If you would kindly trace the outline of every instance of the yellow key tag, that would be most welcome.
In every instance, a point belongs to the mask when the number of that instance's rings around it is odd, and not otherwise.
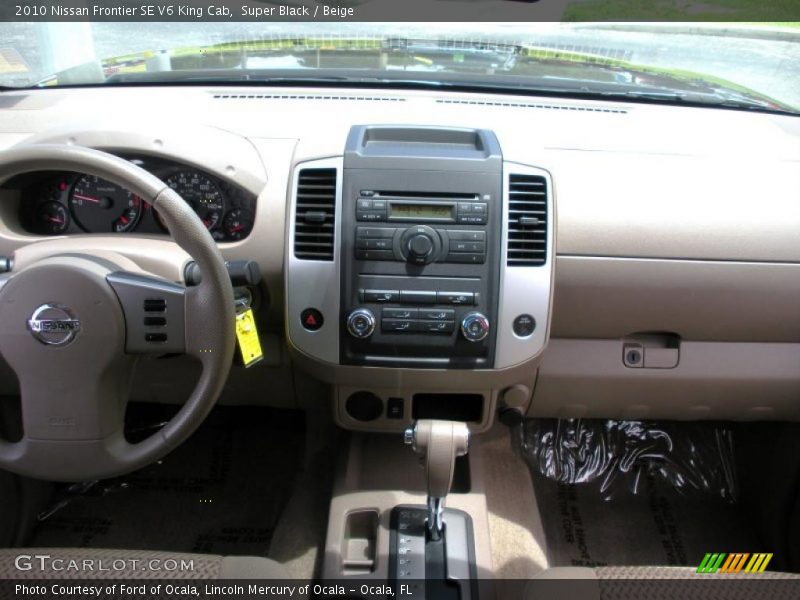
[[[249,367],[261,360],[263,358],[263,354],[254,318],[252,308],[236,315],[236,335],[243,362],[245,367]]]

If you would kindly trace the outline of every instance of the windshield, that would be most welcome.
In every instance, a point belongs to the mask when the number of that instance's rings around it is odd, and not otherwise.
[[[336,83],[437,85],[601,96],[797,113],[800,106],[800,24],[646,23],[254,23],[185,22],[157,23],[72,22],[68,23],[0,23],[0,85],[11,87],[88,85],[121,85],[152,82],[289,83],[295,80]]]

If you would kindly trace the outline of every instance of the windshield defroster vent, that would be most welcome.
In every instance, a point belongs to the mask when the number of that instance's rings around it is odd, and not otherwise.
[[[337,169],[322,169],[310,168],[301,170],[298,176],[296,195],[294,243],[294,252],[297,259],[327,261],[332,261],[334,257],[334,245]]]
[[[507,266],[541,266],[547,262],[547,229],[548,225],[547,202],[547,184],[544,177],[533,175],[511,174],[509,178],[508,246],[507,253]]]
[[[355,95],[331,94],[265,94],[217,93],[213,95],[213,99],[218,100],[289,100],[334,101],[388,102],[406,102],[405,98],[393,96]]]

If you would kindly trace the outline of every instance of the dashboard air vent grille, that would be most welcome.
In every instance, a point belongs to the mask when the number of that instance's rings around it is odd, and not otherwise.
[[[337,175],[336,168],[309,168],[299,171],[296,194],[294,245],[294,252],[297,259],[328,261],[332,261],[334,256],[334,246],[336,191]]]
[[[509,178],[508,248],[507,253],[507,266],[541,266],[547,262],[547,231],[548,225],[547,202],[547,184],[544,177],[533,175],[511,174]]]
[[[513,108],[521,108],[585,112],[600,113],[627,114],[628,110],[613,107],[601,106],[586,106],[563,104],[532,103],[528,102],[501,101],[479,100],[437,99],[436,102],[440,104],[451,104],[504,107]]]
[[[350,101],[373,102],[405,102],[406,98],[392,96],[354,95],[330,94],[271,94],[265,93],[261,94],[221,93],[213,94],[213,99],[220,100],[304,100],[318,101],[322,100],[333,101]]]

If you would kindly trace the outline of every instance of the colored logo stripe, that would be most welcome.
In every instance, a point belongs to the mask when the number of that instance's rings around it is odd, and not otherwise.
[[[723,573],[738,573],[744,565],[745,561],[751,555],[748,553],[733,553],[735,554],[730,554],[720,570]]]
[[[717,571],[725,558],[727,554],[723,553],[707,553],[697,570],[698,573],[713,573]]]
[[[773,555],[772,553],[761,553],[753,555],[744,572],[757,573],[764,572]]]
[[[756,553],[751,555],[750,553],[706,553],[703,559],[697,569],[697,573],[737,573],[741,572],[744,566],[744,573],[759,573],[764,572],[773,555],[772,553]]]

